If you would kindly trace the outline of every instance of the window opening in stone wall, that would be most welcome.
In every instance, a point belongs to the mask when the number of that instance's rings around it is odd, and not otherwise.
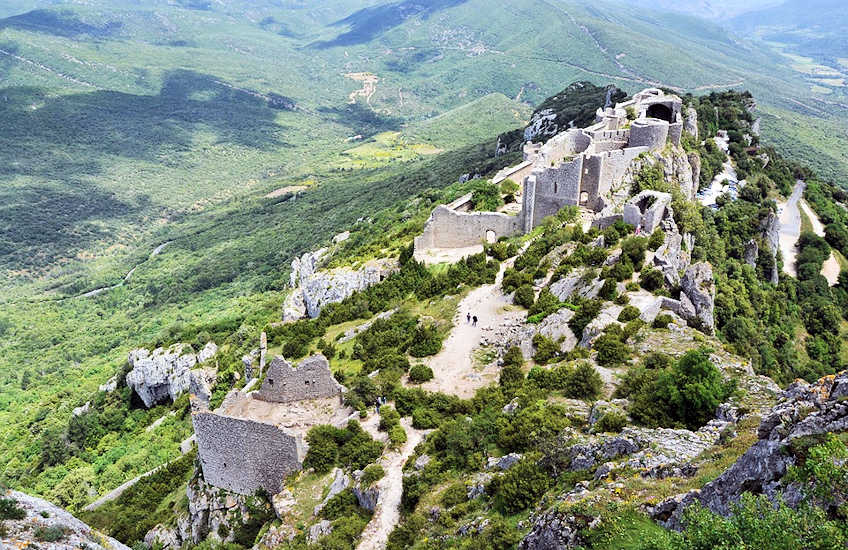
[[[496,242],[496,233],[492,230],[488,230],[486,233],[486,241],[488,244],[492,244]]]

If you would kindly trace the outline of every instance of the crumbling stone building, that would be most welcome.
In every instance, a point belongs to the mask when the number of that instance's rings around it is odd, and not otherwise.
[[[285,478],[290,474],[301,469],[307,449],[304,438],[310,427],[321,424],[344,425],[353,411],[343,406],[341,398],[344,388],[333,379],[327,359],[319,354],[303,360],[296,368],[280,357],[275,357],[259,390],[250,391],[256,380],[251,381],[243,390],[232,390],[218,409],[210,411],[199,401],[192,401],[194,410],[192,417],[197,443],[199,459],[205,482],[241,494],[254,494],[260,487],[272,495],[282,491]]]
[[[497,177],[501,180],[508,176],[522,175],[522,206],[518,215],[489,212],[469,212],[470,196],[463,197],[451,204],[437,207],[428,220],[423,234],[415,240],[416,252],[427,249],[471,247],[485,241],[492,242],[500,237],[529,232],[540,224],[544,218],[555,214],[565,206],[579,206],[597,213],[607,209],[611,192],[621,183],[634,160],[642,154],[663,150],[669,143],[678,147],[683,133],[682,99],[652,88],[635,94],[632,99],[597,111],[595,124],[584,129],[572,128],[558,134],[543,144],[528,142],[524,148],[524,159],[521,164],[501,172]]]

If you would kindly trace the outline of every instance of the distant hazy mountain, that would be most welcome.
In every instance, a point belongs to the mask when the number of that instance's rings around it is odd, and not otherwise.
[[[844,0],[789,0],[782,4],[744,14],[734,18],[728,23],[736,30],[753,33],[764,39],[789,45],[795,52],[823,61],[833,61],[839,58],[848,57],[848,39],[845,34],[848,23],[848,11]]]
[[[714,20],[723,20],[735,17],[753,11],[778,5],[783,0],[651,0],[628,0],[627,4],[641,6],[651,9],[656,9],[679,12]]]

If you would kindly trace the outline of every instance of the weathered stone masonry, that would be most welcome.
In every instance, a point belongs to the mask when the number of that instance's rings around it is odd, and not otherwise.
[[[211,412],[194,413],[192,420],[197,438],[199,456],[204,478],[210,484],[241,494],[253,494],[259,487],[273,495],[282,491],[284,478],[291,473],[300,469],[304,453],[302,442],[276,426],[255,421],[230,417]]]
[[[342,392],[342,387],[333,377],[325,357],[321,355],[316,355],[303,360],[296,369],[281,357],[275,357],[271,363],[261,389],[254,394],[254,398],[267,402],[282,403],[337,396]]]
[[[607,210],[605,217],[610,218],[609,205],[610,195],[625,178],[628,169],[636,158],[644,153],[660,151],[669,143],[679,146],[683,131],[682,102],[679,97],[665,94],[659,89],[645,89],[628,101],[605,109],[598,109],[595,124],[585,129],[571,128],[556,135],[543,144],[528,142],[524,148],[524,163],[499,173],[496,179],[501,182],[507,174],[524,174],[521,211],[518,216],[489,212],[466,212],[471,195],[435,209],[429,219],[421,236],[415,239],[415,252],[431,249],[472,247],[489,240],[530,231],[565,206],[579,206],[598,213]]]
[[[310,427],[319,424],[343,425],[352,411],[342,406],[340,398],[345,389],[334,380],[326,358],[317,355],[304,360],[296,369],[279,356],[272,361],[261,389],[257,392],[245,393],[235,390],[230,392],[222,405],[212,413],[200,402],[194,399],[192,420],[198,447],[198,453],[204,478],[209,484],[241,494],[252,494],[260,488],[272,495],[281,492],[286,476],[301,469],[306,450],[304,437]]]

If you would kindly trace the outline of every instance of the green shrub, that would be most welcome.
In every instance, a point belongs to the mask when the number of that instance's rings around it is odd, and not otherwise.
[[[663,287],[664,281],[664,276],[661,271],[653,268],[647,268],[641,272],[639,281],[641,286],[646,290],[653,292]]]
[[[600,375],[594,367],[589,362],[580,362],[574,368],[568,381],[568,397],[582,399],[592,399],[597,397],[600,393],[603,386],[603,381]]]
[[[622,340],[622,335],[606,333],[599,337],[594,341],[593,346],[597,353],[597,362],[603,366],[617,365],[626,362],[630,356],[629,348]]]
[[[659,314],[655,319],[652,325],[654,329],[655,328],[662,329],[667,329],[669,324],[671,324],[674,320],[672,316],[668,314]]]
[[[518,183],[508,178],[501,182],[500,189],[501,193],[505,194],[514,194],[519,191],[520,187]]]
[[[539,333],[538,333],[533,337],[532,342],[536,349],[533,359],[540,364],[546,364],[557,358],[560,354],[560,346],[551,339]]]
[[[495,185],[483,180],[478,180],[474,185],[471,200],[473,211],[494,211],[503,204],[500,189]]]
[[[529,309],[528,314],[530,316],[541,314],[545,317],[558,311],[563,305],[556,296],[554,296],[548,288],[543,288],[538,297]]]
[[[497,482],[496,502],[501,510],[508,514],[513,514],[533,506],[542,494],[546,492],[550,485],[550,476],[531,458],[525,457],[506,472]]]
[[[639,422],[649,426],[680,427],[696,430],[712,418],[718,405],[726,400],[734,390],[735,386],[723,380],[721,374],[709,359],[710,351],[705,349],[687,351],[671,368],[650,370],[643,368],[632,369],[626,374],[622,384],[617,391],[617,395],[631,398],[631,415]]]
[[[532,285],[528,284],[524,284],[516,289],[513,299],[513,303],[527,309],[531,308],[535,301],[535,292]]]
[[[4,497],[0,497],[0,520],[21,520],[26,517],[26,513],[24,509],[19,506],[18,502],[11,498]]]
[[[606,300],[614,300],[617,295],[617,286],[616,282],[614,278],[606,278],[598,294],[599,298]]]
[[[504,366],[501,370],[499,378],[499,384],[505,392],[509,392],[511,394],[523,385],[524,381],[524,376],[522,368],[513,364],[509,364]]]
[[[597,317],[603,305],[602,300],[582,300],[574,316],[568,323],[574,334],[578,336],[582,335],[585,328],[589,323]]]
[[[633,320],[638,318],[641,314],[640,310],[634,306],[626,306],[621,312],[618,317],[618,322],[626,323]]]
[[[335,466],[339,466],[354,469],[360,469],[379,458],[382,453],[382,444],[371,437],[356,420],[350,420],[344,430],[330,425],[322,425],[311,427],[306,437],[309,447],[303,464],[305,468],[313,468],[318,473],[327,473]]]
[[[415,429],[432,429],[438,427],[441,420],[441,415],[436,411],[429,408],[420,407],[412,410],[412,424]]]
[[[404,429],[401,424],[395,424],[389,431],[389,440],[393,448],[399,448],[406,443],[407,439],[407,435]]]
[[[391,406],[387,405],[380,407],[380,413],[379,430],[388,432],[395,425],[399,424],[400,416],[398,412]]]
[[[594,432],[605,433],[616,433],[621,432],[623,428],[627,425],[627,419],[625,415],[617,411],[610,411],[605,414],[594,424],[593,429]]]
[[[33,534],[36,539],[43,542],[54,543],[64,538],[68,530],[66,526],[60,525],[42,526],[35,527]]]
[[[447,487],[443,492],[440,499],[442,504],[447,508],[452,508],[452,507],[467,501],[467,489],[464,483],[460,482],[455,482]]]
[[[423,383],[432,380],[434,376],[433,370],[428,366],[421,364],[416,364],[411,367],[409,373],[409,381],[415,383]]]
[[[665,234],[663,230],[658,227],[651,235],[648,241],[647,248],[650,250],[655,251],[663,245],[665,238]]]
[[[363,470],[363,474],[360,481],[363,487],[370,487],[385,476],[385,470],[380,464],[370,464]]]
[[[524,366],[524,358],[523,354],[521,350],[518,346],[511,346],[507,351],[504,356],[503,361],[503,366],[516,366],[520,368]]]
[[[425,357],[434,355],[441,351],[443,339],[443,335],[439,332],[437,327],[432,323],[422,323],[416,328],[409,351],[410,355],[417,358]]]

